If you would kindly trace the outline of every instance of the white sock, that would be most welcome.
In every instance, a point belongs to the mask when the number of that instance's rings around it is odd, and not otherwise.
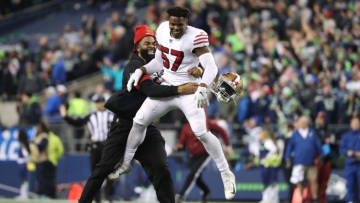
[[[215,162],[218,169],[221,173],[229,170],[229,166],[224,154],[222,148],[221,144],[217,137],[210,132],[205,133],[207,134],[202,135],[199,137],[198,138],[202,143],[206,150],[209,154],[210,156]]]
[[[20,190],[20,196],[26,198],[28,197],[28,182],[26,181],[21,185]]]
[[[146,133],[146,126],[141,125],[136,123],[137,122],[133,122],[133,125],[131,129],[128,137],[125,151],[123,164],[122,165],[126,164],[129,165],[135,154],[139,145],[144,141]]]

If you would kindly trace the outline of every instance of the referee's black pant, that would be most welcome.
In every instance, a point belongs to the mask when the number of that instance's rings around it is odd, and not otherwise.
[[[140,162],[148,176],[148,177],[154,186],[158,200],[162,203],[175,203],[173,184],[168,166],[166,153],[164,145],[165,143],[158,129],[150,125],[147,129],[145,141],[139,146],[134,158]],[[105,143],[101,159],[99,163],[95,167],[85,186],[82,194],[79,203],[91,203],[96,193],[100,188],[104,180],[114,169],[117,164],[123,157],[126,145],[128,135],[132,126],[132,120],[116,119],[112,123],[109,135]]]
[[[91,143],[90,148],[90,157],[91,171],[93,172],[95,170],[96,166],[100,161],[101,159],[104,146],[104,142],[94,142],[96,143]],[[105,198],[110,201],[113,199],[114,193],[114,185],[112,180],[108,179],[107,178],[106,183],[104,190],[105,194]],[[101,202],[100,190],[98,190],[95,194],[94,198],[96,202]]]
[[[202,179],[201,175],[204,168],[207,166],[211,159],[209,155],[207,154],[204,154],[200,155],[196,155],[191,157],[189,161],[188,166],[190,167],[190,171],[180,192],[180,195],[181,199],[186,199],[186,198],[193,188],[195,184],[202,190],[204,194],[208,194],[210,191],[208,187]]]

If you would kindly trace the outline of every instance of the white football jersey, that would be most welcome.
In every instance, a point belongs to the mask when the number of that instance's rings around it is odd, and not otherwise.
[[[180,39],[176,39],[170,35],[169,21],[164,21],[166,22],[161,23],[156,31],[156,38],[159,45],[159,49],[161,50],[161,55],[163,62],[163,66],[164,74],[162,78],[166,84],[175,85],[179,85],[190,82],[195,82],[200,83],[201,78],[197,79],[192,76],[188,75],[188,70],[194,67],[199,65],[199,60],[197,56],[192,52],[194,48],[209,46],[209,42],[207,33],[200,29],[188,25],[185,32]]]

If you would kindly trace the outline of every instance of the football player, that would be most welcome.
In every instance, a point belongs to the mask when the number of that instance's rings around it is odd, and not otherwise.
[[[178,108],[183,112],[190,124],[192,130],[196,136],[202,143],[209,155],[215,162],[220,172],[224,186],[225,198],[230,200],[234,197],[236,192],[235,177],[231,171],[223,152],[219,140],[207,129],[206,122],[206,116],[204,107],[209,104],[207,95],[208,91],[208,87],[216,77],[218,70],[213,57],[208,48],[209,44],[207,32],[188,25],[188,20],[190,13],[188,9],[180,7],[172,7],[167,10],[170,19],[160,24],[156,32],[156,38],[159,46],[155,54],[155,58],[144,66],[136,70],[129,80],[127,86],[128,90],[131,91],[133,85],[137,86],[139,81],[143,74],[149,74],[163,70],[162,85],[179,85],[190,82],[194,82],[200,84],[195,94],[176,96],[165,98],[147,98],[137,113],[133,120],[133,125],[128,138],[126,149],[122,165],[111,174],[113,178],[130,171],[130,163],[133,158],[137,148],[144,141],[147,126],[171,110]],[[197,66],[200,62],[204,70],[202,78],[194,78],[187,73],[191,68]]]

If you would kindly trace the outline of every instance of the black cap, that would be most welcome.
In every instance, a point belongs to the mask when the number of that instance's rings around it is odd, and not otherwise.
[[[93,101],[97,103],[100,102],[105,102],[105,98],[102,96],[97,96],[92,100],[95,100]]]

